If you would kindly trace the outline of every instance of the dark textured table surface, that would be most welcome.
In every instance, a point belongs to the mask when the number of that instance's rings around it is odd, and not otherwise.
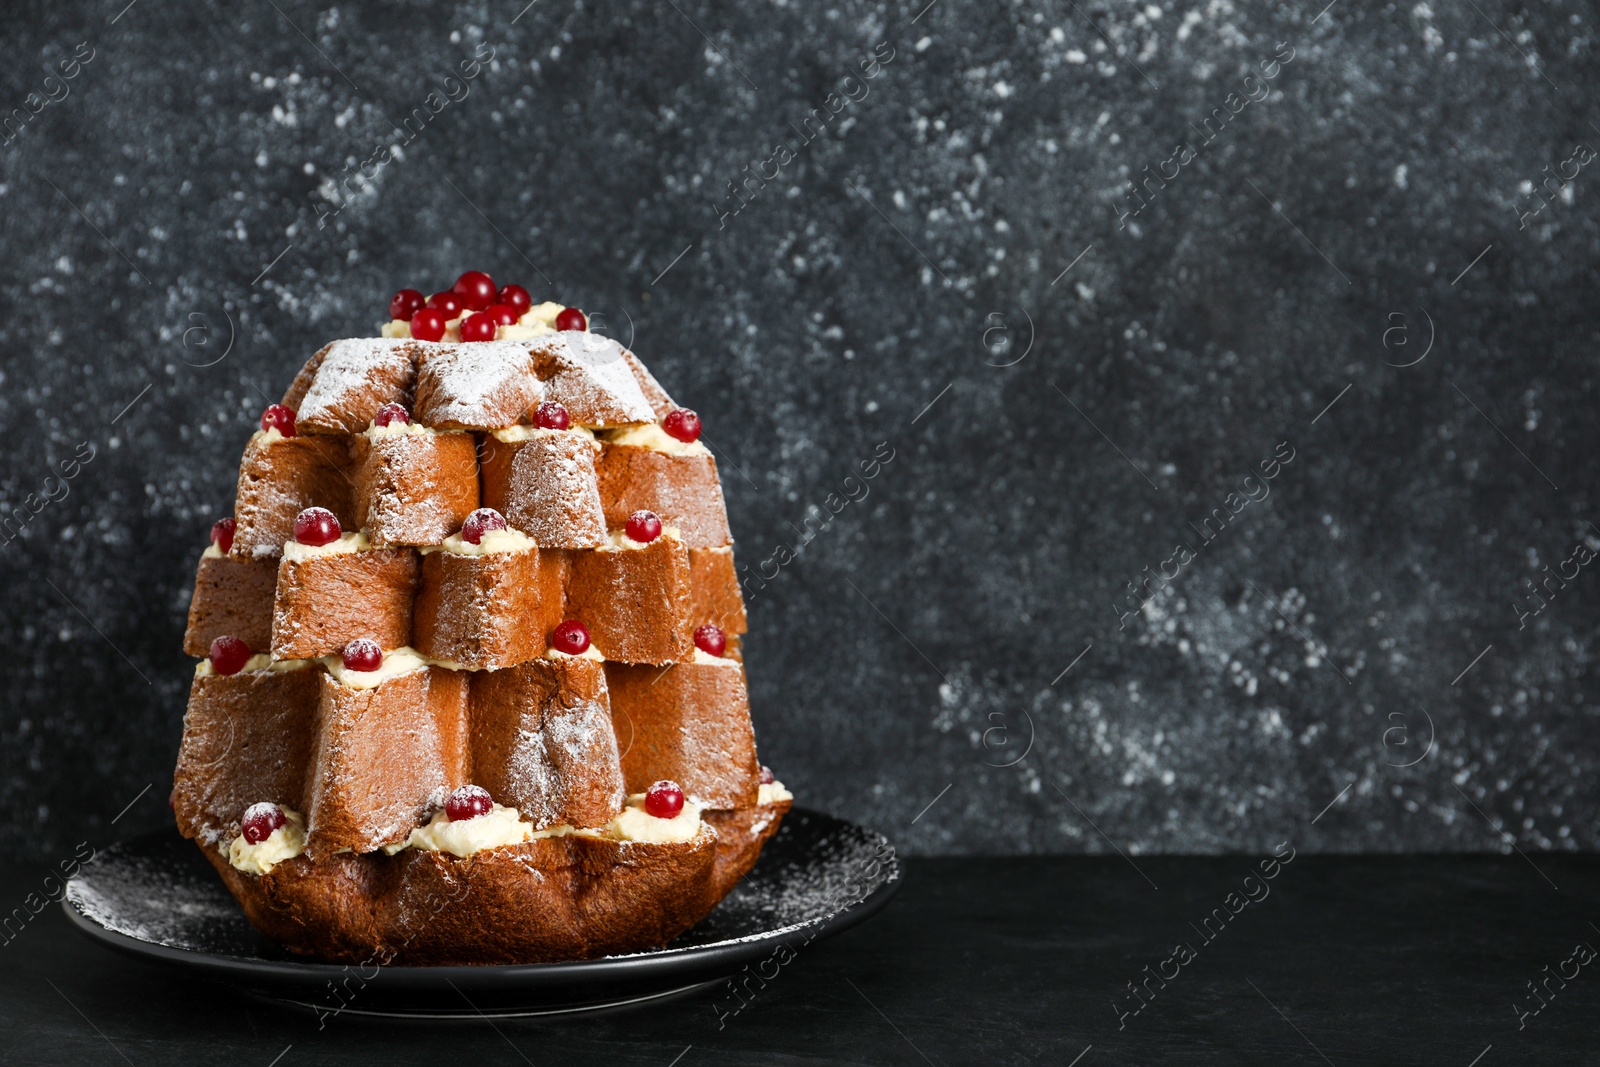
[[[1028,858],[913,859],[905,888],[888,909],[862,927],[808,947],[732,1014],[735,997],[723,991],[636,1010],[558,1019],[433,1024],[337,1017],[319,1032],[316,1017],[113,955],[76,934],[53,906],[0,950],[0,1061],[21,1064],[229,1064],[590,1063],[691,1067],[700,1064],[1260,1064],[1577,1065],[1600,1059],[1593,1022],[1600,1007],[1600,975],[1585,960],[1600,942],[1593,902],[1600,893],[1600,861],[1588,856],[1324,858],[1283,847],[1276,868],[1260,857]],[[8,873],[0,884],[5,899],[21,898],[46,872]],[[1154,996],[1139,1010],[1128,983],[1144,983]],[[1181,941],[1192,955],[1179,963],[1174,950]]]

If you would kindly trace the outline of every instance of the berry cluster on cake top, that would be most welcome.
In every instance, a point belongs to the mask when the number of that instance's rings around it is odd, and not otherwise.
[[[409,337],[424,341],[458,340],[474,342],[528,338],[550,331],[582,331],[588,329],[588,320],[582,311],[548,302],[535,306],[526,287],[514,284],[497,287],[491,275],[482,271],[466,271],[449,288],[427,296],[415,288],[404,288],[395,293],[388,305],[390,321],[384,328],[385,337]]]
[[[532,962],[635,950],[668,941],[701,917],[747,872],[793,799],[757,759],[741,650],[747,624],[718,471],[695,412],[679,406],[634,354],[573,309],[469,270],[444,292],[398,291],[381,335],[335,340],[312,355],[243,449],[233,515],[216,521],[199,563],[183,647],[198,658],[171,802],[181,832],[198,840],[259,929],[294,951],[362,958],[389,948],[415,962]],[[465,879],[496,914],[525,916],[484,929],[418,924],[406,901],[440,876]],[[354,877],[362,883],[359,917],[345,903]]]

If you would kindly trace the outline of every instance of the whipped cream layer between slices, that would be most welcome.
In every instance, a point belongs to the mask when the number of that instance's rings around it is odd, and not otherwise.
[[[306,545],[292,539],[283,543],[283,558],[296,562],[301,562],[316,557],[346,554],[371,550],[373,546],[365,533],[359,532],[342,533],[337,540],[321,546]]]
[[[232,866],[242,871],[260,875],[269,873],[277,864],[299,856],[303,853],[306,841],[305,819],[300,813],[288,808],[280,808],[286,819],[285,825],[276,829],[263,841],[251,844],[241,835],[233,839],[227,848],[227,858]]]
[[[497,327],[496,340],[523,340],[532,339],[553,332],[556,318],[566,307],[554,302],[547,301],[532,307],[520,317],[516,324]],[[390,320],[381,327],[382,338],[397,339],[410,339],[409,321],[404,320]],[[460,325],[464,319],[475,313],[469,310],[446,322],[445,341],[461,342]]]
[[[303,659],[272,660],[267,653],[255,653],[246,662],[238,673],[255,673],[269,671],[279,672],[303,669],[318,660]],[[195,673],[197,677],[206,677],[218,675],[208,657],[197,663]]]
[[[607,430],[603,438],[610,443],[632,446],[678,456],[710,456],[710,451],[698,440],[687,442],[681,441],[667,434],[660,424],[652,422]]]
[[[457,555],[477,556],[501,553],[524,552],[538,547],[534,539],[515,529],[509,528],[504,530],[492,530],[483,532],[477,545],[466,541],[459,532],[450,535],[439,545],[421,546],[418,551],[423,555],[441,551]]]

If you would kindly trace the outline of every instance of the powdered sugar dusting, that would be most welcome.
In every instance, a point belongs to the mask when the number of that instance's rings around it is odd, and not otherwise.
[[[525,342],[497,341],[460,343],[419,343],[422,353],[416,391],[415,417],[430,427],[487,430],[505,428],[524,421],[545,395],[545,390],[534,371],[534,364]]]
[[[524,728],[518,731],[517,743],[508,761],[506,777],[523,816],[539,830],[562,822],[558,797],[559,780],[548,754],[546,740],[542,730]]]
[[[356,437],[353,451],[358,460],[357,485],[361,506],[356,509],[358,522],[368,531],[376,545],[400,544],[423,545],[438,544],[455,531],[478,504],[478,474],[475,442],[470,434],[421,432]]]
[[[539,729],[522,728],[507,767],[507,782],[522,812],[538,829],[567,822],[578,825],[599,825],[621,810],[625,797],[615,738],[609,710],[603,701],[583,700],[564,707],[554,703],[546,711]]]
[[[607,538],[592,441],[580,434],[569,432],[537,437],[516,445],[498,444],[499,449],[514,448],[504,501],[508,520],[543,545],[562,548],[592,548],[606,543]]]
[[[629,365],[626,350],[615,341],[602,335],[579,331],[562,331],[539,339],[531,346],[538,372],[545,381],[550,399],[563,404],[575,422],[588,426],[605,426],[655,421],[656,414]]]
[[[199,951],[209,950],[212,939],[222,934],[253,936],[235,902],[207,870],[203,879],[195,876],[188,867],[168,860],[136,858],[120,852],[107,861],[103,859],[85,869],[86,876],[71,880],[66,896],[78,912],[106,929],[146,942]],[[106,876],[108,868],[115,874]]]
[[[657,419],[663,418],[678,406],[676,403],[633,352],[623,349],[623,355],[644,396],[651,405]]]
[[[328,346],[297,412],[299,423],[309,427],[354,432],[364,427],[379,406],[409,397],[414,379],[418,344],[405,339],[360,338],[335,341]]]

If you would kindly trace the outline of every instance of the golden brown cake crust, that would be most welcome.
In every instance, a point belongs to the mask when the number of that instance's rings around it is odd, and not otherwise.
[[[483,505],[500,511],[514,527],[534,538],[541,546],[563,548],[592,548],[606,543],[607,533],[595,466],[596,447],[591,437],[575,431],[557,431],[510,443],[491,436],[483,438],[481,472]]]
[[[420,585],[413,612],[413,646],[425,656],[454,662],[473,669],[504,669],[544,654],[547,635],[561,620],[562,603],[559,594],[552,603],[541,588],[541,554],[535,546],[524,551],[466,555],[439,550],[422,556]]]
[[[380,408],[389,403],[409,404],[420,346],[415,341],[378,339],[341,339],[326,347],[316,355],[317,365],[308,388],[296,399],[296,429],[302,432],[357,434],[368,428]]]
[[[586,658],[556,657],[531,661],[513,669],[476,673],[471,683],[470,716],[472,756],[476,780],[502,803],[517,807],[536,829],[565,824],[583,828],[604,826],[622,810],[625,795],[603,664]]]
[[[613,528],[622,527],[633,512],[643,509],[654,511],[664,524],[677,527],[685,544],[692,548],[725,546],[732,540],[714,458],[709,455],[675,455],[638,446],[604,441],[597,469],[602,506],[607,524]]]
[[[231,556],[211,557],[201,556],[184,639],[184,653],[197,657],[205,657],[214,638],[226,635],[238,637],[254,651],[263,652],[270,647],[273,606],[278,566],[272,558],[242,559]]]
[[[676,404],[650,372],[633,352],[624,349],[623,354],[627,364],[642,392],[652,409],[658,421],[677,408]]]
[[[306,855],[317,862],[346,847],[359,854],[403,841],[439,807],[452,790],[467,782],[469,756],[467,734],[468,675],[432,666],[389,679],[373,689],[352,689],[320,671],[317,742],[310,774]]]
[[[436,545],[460,529],[463,522],[479,505],[479,483],[475,438],[467,433],[408,433],[376,436],[361,433],[352,438],[350,452],[355,485],[354,527],[366,531],[375,546],[404,545],[417,546]]]
[[[420,424],[437,429],[465,429],[485,431],[510,427],[526,421],[544,397],[545,389],[535,374],[533,361],[525,346],[509,342],[475,342],[458,344],[433,344],[425,346],[417,375],[413,416]]]
[[[658,779],[675,780],[690,798],[712,809],[751,807],[758,801],[759,769],[742,666],[732,660],[709,665],[690,660],[665,668],[606,663],[614,725],[624,753],[620,760],[629,793],[643,792]]]
[[[284,543],[293,538],[294,519],[305,507],[320,506],[333,512],[345,528],[354,529],[351,501],[353,484],[346,470],[349,462],[347,438],[337,436],[274,438],[256,433],[247,446],[241,460],[235,507],[236,529],[230,554],[245,559],[279,556]]]
[[[339,854],[317,864],[299,856],[260,876],[236,871],[216,849],[204,850],[254,926],[292,951],[338,962],[389,964],[513,964],[585,959],[664,945],[704,917],[717,902],[708,890],[717,854],[715,832],[705,823],[696,838],[677,844],[627,843],[585,836],[550,838],[483,851],[466,858],[409,848],[393,856]]]
[[[391,548],[313,556],[303,560],[282,559],[279,564],[272,631],[271,653],[274,659],[312,658],[339,653],[350,641],[364,637],[375,639],[385,651],[409,644],[418,566],[417,553],[411,548]]]
[[[543,380],[550,400],[561,403],[567,410],[574,424],[591,427],[613,426],[653,421],[655,414],[626,358],[626,350],[614,341],[601,335],[578,331],[560,331],[542,336],[530,344],[537,375]]]
[[[181,833],[213,843],[234,837],[245,808],[256,802],[268,801],[306,810],[306,771],[311,761],[317,714],[320,671],[314,668],[283,671],[250,671],[228,676],[214,675],[197,676],[192,684],[174,780],[173,807]]]
[[[792,797],[777,801],[734,809],[706,810],[701,815],[718,832],[717,857],[712,876],[712,893],[720,901],[755,864],[765,843],[777,833],[782,819],[793,807]]]
[[[573,553],[568,589],[569,611],[587,626],[595,646],[609,659],[626,663],[664,664],[694,656],[688,558],[683,542],[663,535],[641,548],[611,546]]]
[[[693,624],[697,626],[708,623],[719,626],[729,637],[747,632],[748,626],[732,548],[689,548],[689,559]]]
[[[333,348],[333,343],[324,346],[310,357],[293,379],[281,402],[283,406],[298,412],[304,398],[311,386],[319,369],[329,350]]]

